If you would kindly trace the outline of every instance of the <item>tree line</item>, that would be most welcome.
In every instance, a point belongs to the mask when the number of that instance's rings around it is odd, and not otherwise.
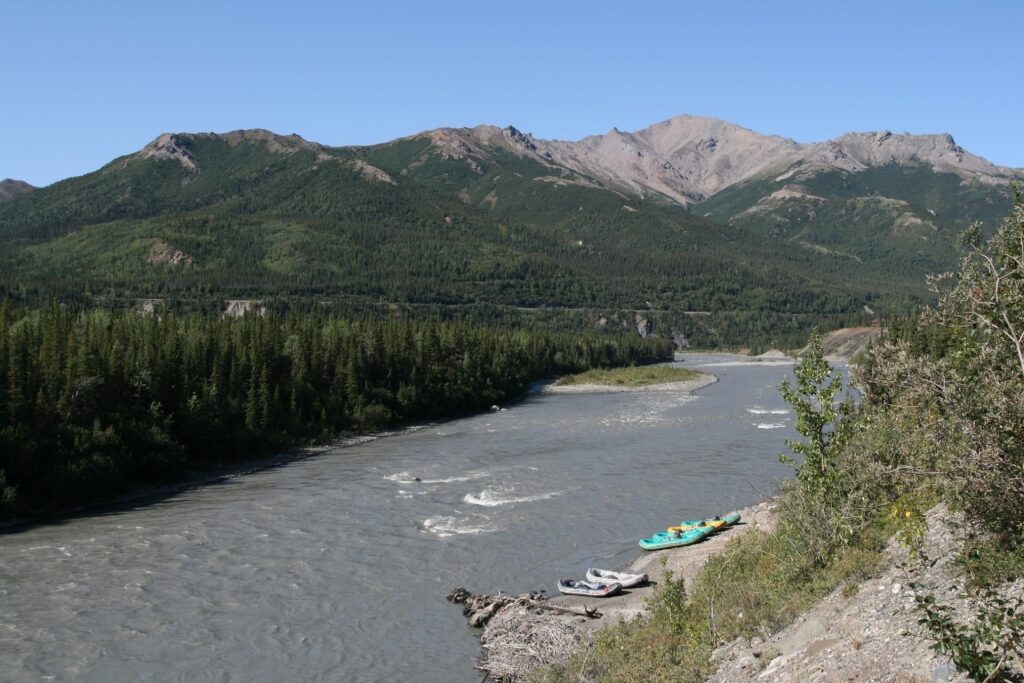
[[[55,304],[34,311],[5,301],[0,304],[0,516],[65,508],[123,493],[135,486],[173,481],[195,468],[209,468],[272,453],[300,440],[323,439],[345,432],[367,432],[419,420],[428,420],[468,413],[518,397],[537,379],[590,368],[637,364],[672,358],[670,341],[597,332],[581,334],[501,329],[457,322],[353,319],[313,312],[225,319],[202,314],[143,316],[127,311],[72,311]]]

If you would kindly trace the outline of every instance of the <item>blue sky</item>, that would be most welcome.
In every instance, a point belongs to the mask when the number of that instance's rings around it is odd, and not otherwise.
[[[540,137],[574,139],[615,127],[631,131],[680,113],[716,116],[751,128],[804,141],[823,140],[853,129],[951,133],[963,147],[1003,165],[1024,167],[1019,31],[1024,22],[1024,3],[1014,0],[979,2],[698,2],[694,0],[651,2],[362,2],[73,2],[6,0],[0,23],[0,174],[40,185],[94,170],[114,157],[133,152],[164,131],[218,131],[260,127],[334,145],[376,143],[438,126],[511,124]]]

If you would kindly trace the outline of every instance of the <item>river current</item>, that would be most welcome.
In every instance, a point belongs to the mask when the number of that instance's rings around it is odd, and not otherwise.
[[[533,395],[504,411],[428,426],[170,496],[156,502],[105,510],[0,537],[0,681],[206,681],[229,682],[368,681],[477,682],[478,642],[458,608],[445,602],[445,594],[459,585],[478,592],[554,590],[558,576],[581,576],[588,566],[617,568],[641,553],[636,540],[679,520],[729,511],[766,498],[789,472],[777,459],[792,431],[793,416],[776,391],[793,366],[787,360],[754,362],[733,356],[689,354],[680,365],[712,372],[720,381],[688,395],[675,392]]]

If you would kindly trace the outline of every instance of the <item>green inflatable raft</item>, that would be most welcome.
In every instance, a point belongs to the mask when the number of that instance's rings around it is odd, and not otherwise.
[[[740,514],[736,513],[731,514],[718,517],[712,519],[696,520],[691,520],[680,522],[678,526],[670,528],[669,531],[685,531],[702,526],[712,526],[716,531],[736,524],[741,518]]]
[[[675,533],[671,532],[658,532],[652,537],[639,540],[639,545],[646,550],[656,550],[689,545],[700,541],[713,531],[713,527],[698,527],[688,531]]]

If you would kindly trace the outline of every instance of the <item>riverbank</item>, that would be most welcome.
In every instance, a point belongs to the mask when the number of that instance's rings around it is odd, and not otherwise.
[[[942,597],[958,619],[967,619],[978,607],[977,596],[966,589],[967,580],[958,564],[957,540],[962,518],[941,504],[923,516],[926,530],[919,547],[931,561],[922,563],[918,554],[895,537],[886,542],[873,571],[850,576],[778,631],[729,640],[710,653],[706,683],[737,683],[859,680],[942,681],[965,683],[971,679],[934,648],[934,640],[922,625],[915,598],[923,590]],[[778,523],[779,501],[775,499],[741,510],[742,522],[693,546],[649,553],[629,564],[625,571],[649,573],[652,585],[630,589],[610,598],[555,597],[544,604],[573,610],[575,614],[513,605],[494,614],[481,635],[482,657],[478,666],[496,680],[533,680],[531,673],[585,659],[595,646],[608,650],[608,641],[594,645],[601,631],[636,621],[663,601],[655,597],[659,582],[682,579],[686,596],[692,596],[698,577],[709,561],[726,551],[726,546],[753,531],[771,534]],[[1022,594],[1024,583],[1020,578],[1000,585],[996,593],[1010,605]],[[1018,677],[1024,675],[1024,661],[1012,652],[1004,663],[1007,671]],[[598,680],[581,672],[579,681]],[[582,617],[598,609],[600,618]]]
[[[321,444],[298,445],[278,453],[240,462],[190,471],[181,479],[169,483],[142,486],[124,494],[55,512],[0,519],[0,534],[19,532],[36,526],[103,511],[113,510],[160,501],[168,497],[200,487],[213,485],[239,477],[294,463],[332,451],[359,445],[380,439],[412,432],[487,412],[456,415],[442,419],[399,426],[391,429],[361,434],[343,434]],[[517,404],[534,393],[611,393],[623,391],[692,391],[717,382],[717,376],[698,372],[699,376],[687,381],[634,387],[582,384],[557,387],[549,381],[535,383],[525,391],[507,401],[500,409]]]
[[[574,609],[578,611],[597,610],[601,618],[589,619],[571,614],[514,605],[499,611],[488,621],[480,637],[483,654],[478,666],[498,681],[505,677],[516,680],[529,672],[548,665],[563,663],[575,652],[589,646],[597,632],[636,618],[644,612],[657,587],[669,573],[689,586],[710,558],[720,553],[730,541],[755,529],[768,533],[775,529],[777,510],[774,499],[739,510],[741,521],[695,545],[643,553],[622,570],[634,573],[647,573],[651,580],[648,584],[625,590],[611,598],[590,598],[578,596],[557,596],[548,601],[551,605]]]
[[[0,519],[0,534],[20,532],[34,527],[86,515],[146,504],[197,488],[214,485],[240,477],[283,466],[318,456],[330,451],[359,445],[388,437],[420,430],[439,423],[434,422],[414,425],[367,434],[340,436],[326,443],[298,446],[273,455],[207,469],[190,471],[184,478],[169,483],[141,487],[119,496],[52,513]]]
[[[737,524],[715,533],[696,545],[654,551],[645,551],[622,570],[631,573],[646,573],[650,579],[650,584],[623,591],[618,595],[607,598],[588,598],[577,596],[559,596],[552,599],[552,603],[597,608],[609,619],[605,624],[615,622],[619,618],[630,619],[638,615],[645,609],[648,598],[652,596],[654,588],[669,571],[676,580],[681,578],[688,583],[699,573],[709,558],[720,552],[729,541],[754,529],[769,533],[775,529],[777,518],[777,508],[773,499],[737,511],[742,517]],[[588,625],[597,626],[597,621]]]

